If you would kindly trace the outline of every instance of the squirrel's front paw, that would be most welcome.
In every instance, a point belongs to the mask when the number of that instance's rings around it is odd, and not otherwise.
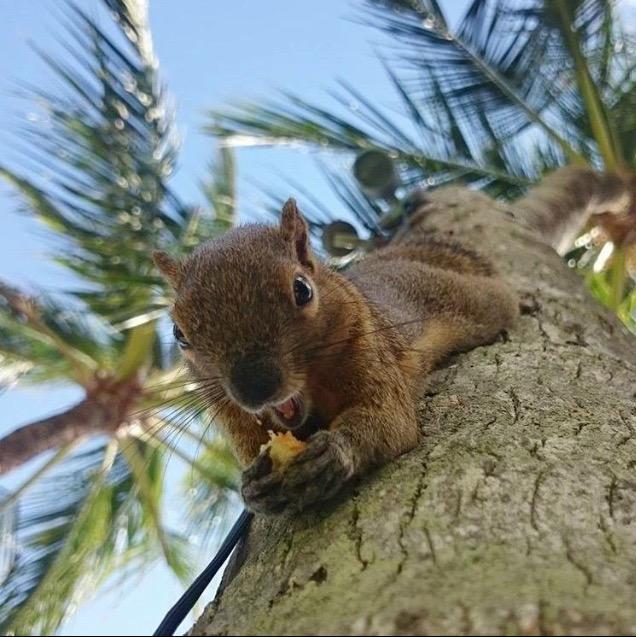
[[[243,473],[241,483],[241,495],[247,507],[254,512],[263,513],[281,513],[285,507],[285,503],[280,500],[280,488],[282,484],[282,474],[278,471],[274,470],[272,461],[269,454],[269,449],[265,449]]]
[[[243,474],[242,494],[246,505],[255,512],[268,513],[279,513],[285,510],[298,511],[314,503],[328,499],[337,493],[354,472],[353,456],[349,444],[338,432],[320,431],[307,440],[307,447],[282,471],[273,470],[271,460],[263,453]]]

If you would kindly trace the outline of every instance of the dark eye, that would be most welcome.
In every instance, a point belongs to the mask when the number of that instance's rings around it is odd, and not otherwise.
[[[414,212],[416,207],[415,202],[413,199],[408,199],[403,202],[402,206],[405,214],[410,215]]]
[[[308,304],[313,297],[313,289],[307,280],[302,275],[297,275],[294,280],[294,293],[296,305],[300,307]]]
[[[175,324],[173,324],[173,333],[174,337],[178,344],[181,349],[186,349],[190,347],[189,343],[186,339],[181,329]]]

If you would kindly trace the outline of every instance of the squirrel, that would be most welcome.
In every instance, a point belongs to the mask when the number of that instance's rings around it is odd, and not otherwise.
[[[189,366],[214,405],[214,415],[230,441],[235,454],[243,468],[241,493],[249,510],[269,514],[299,510],[334,496],[348,481],[416,447],[420,435],[415,408],[431,371],[448,355],[490,343],[513,324],[518,313],[518,300],[487,259],[471,248],[444,237],[431,235],[418,227],[415,218],[384,247],[375,250],[342,272],[321,263],[310,247],[308,227],[293,198],[284,203],[279,226],[245,225],[203,244],[181,262],[161,251],[153,254],[156,265],[175,291],[174,333]],[[268,431],[291,432],[307,445],[282,472],[274,467],[266,447]],[[532,217],[533,199],[529,195],[522,201]],[[416,208],[423,205],[421,193],[414,198]],[[576,179],[586,178],[578,173],[563,174]],[[539,195],[545,199],[547,190],[538,188]]]
[[[251,225],[236,228],[200,246],[182,263],[163,253],[154,253],[155,263],[177,292],[173,309],[174,333],[193,373],[215,397],[222,396],[216,415],[243,467],[242,494],[247,506],[256,512],[273,513],[299,508],[333,496],[348,480],[415,447],[418,442],[417,401],[430,371],[448,354],[492,342],[501,331],[511,326],[517,313],[517,301],[487,260],[466,246],[416,231],[403,235],[341,273],[321,263],[310,249],[308,227],[292,198],[285,203],[279,227]],[[307,440],[307,446],[283,472],[273,471],[267,451],[259,452],[268,439],[267,431],[292,431],[296,437]]]

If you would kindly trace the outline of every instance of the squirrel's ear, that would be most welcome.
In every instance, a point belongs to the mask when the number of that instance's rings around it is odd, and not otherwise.
[[[281,233],[285,241],[292,243],[300,263],[313,269],[314,265],[310,251],[308,231],[308,226],[297,207],[295,199],[291,198],[285,202],[282,210],[281,223]]]
[[[155,264],[169,284],[174,288],[178,287],[182,279],[183,270],[180,262],[165,252],[161,251],[153,251],[152,257]]]

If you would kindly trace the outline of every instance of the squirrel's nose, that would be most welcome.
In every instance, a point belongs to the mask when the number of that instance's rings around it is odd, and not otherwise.
[[[257,354],[249,354],[236,361],[231,370],[230,375],[231,388],[237,399],[247,407],[257,408],[273,397],[280,388],[282,383],[282,375],[278,366],[268,357]]]

